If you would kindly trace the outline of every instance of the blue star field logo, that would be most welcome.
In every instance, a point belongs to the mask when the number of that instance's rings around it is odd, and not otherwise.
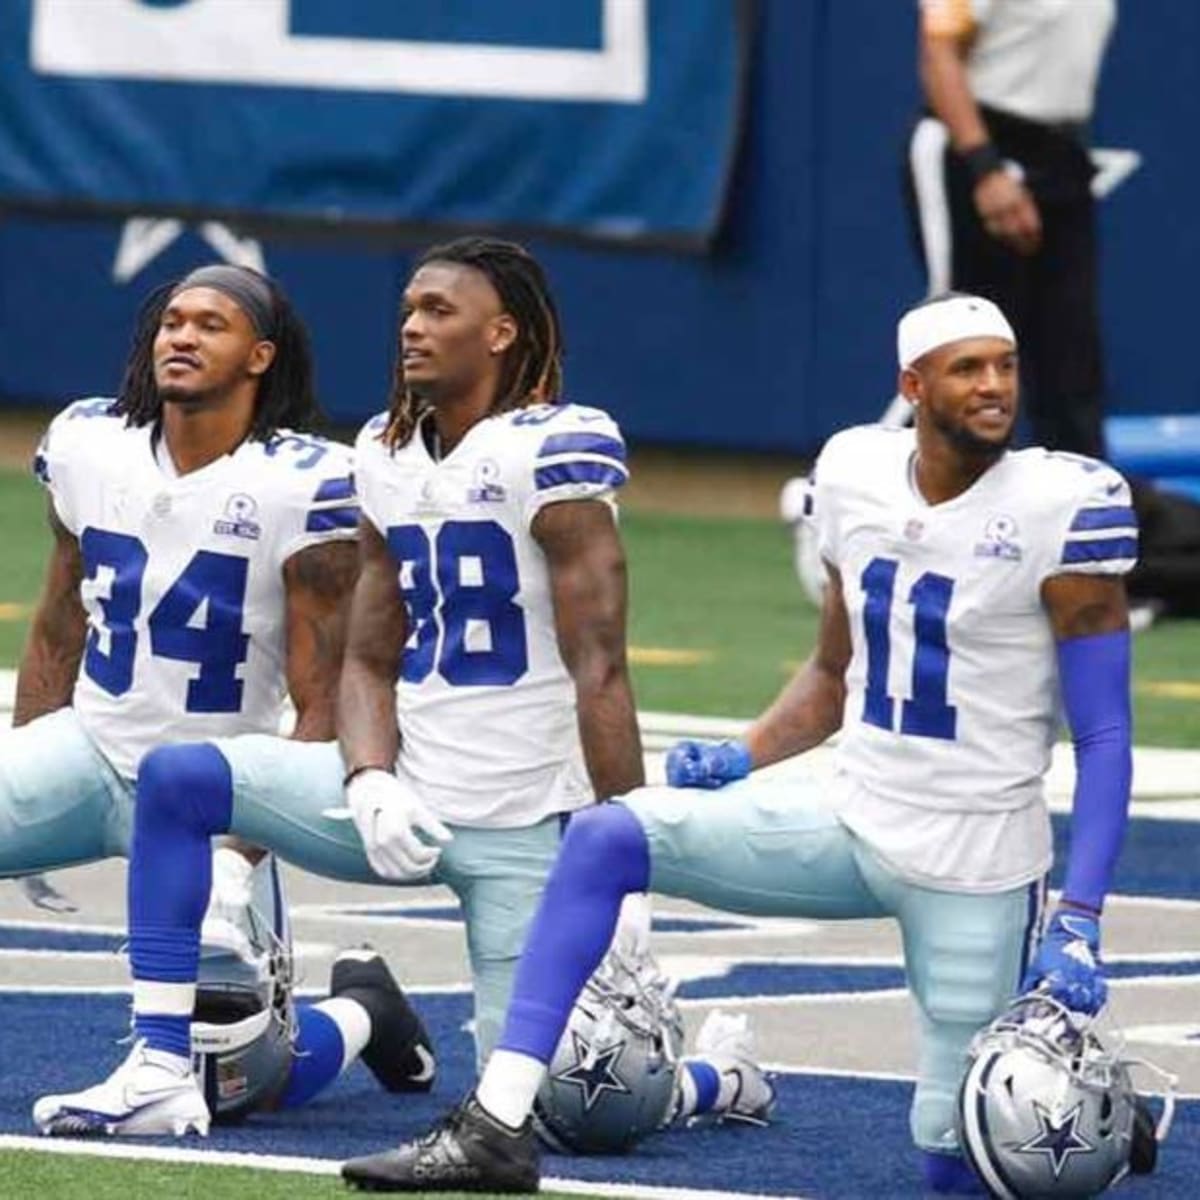
[[[579,1034],[571,1030],[576,1062],[555,1077],[557,1080],[579,1086],[583,1092],[585,1110],[589,1112],[605,1091],[610,1091],[620,1094],[629,1094],[631,1089],[617,1073],[616,1068],[624,1048],[623,1043],[595,1051]]]
[[[1072,1154],[1088,1154],[1096,1151],[1096,1146],[1090,1142],[1079,1132],[1078,1127],[1082,1104],[1078,1104],[1068,1112],[1058,1116],[1035,1101],[1033,1106],[1041,1127],[1040,1133],[1016,1148],[1018,1152],[1031,1154],[1042,1153],[1048,1156],[1055,1178],[1060,1177]]]

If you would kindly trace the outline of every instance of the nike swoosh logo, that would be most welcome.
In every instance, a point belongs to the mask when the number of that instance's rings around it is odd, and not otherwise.
[[[1111,496],[1116,494],[1118,492],[1125,486],[1123,481],[1119,481],[1115,483],[1107,485],[1105,490],[1107,495]]]
[[[122,1094],[122,1098],[127,1110],[126,1116],[140,1108],[145,1107],[171,1097],[183,1090],[180,1084],[168,1084],[160,1087],[145,1089],[138,1089],[127,1085]]]
[[[423,1083],[432,1080],[436,1070],[436,1063],[432,1054],[423,1046],[418,1043],[413,1047],[413,1051],[421,1063],[421,1070],[417,1073],[410,1073],[407,1078],[413,1083]]]

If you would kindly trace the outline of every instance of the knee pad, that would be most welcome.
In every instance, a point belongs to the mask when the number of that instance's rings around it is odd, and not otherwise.
[[[649,881],[649,844],[641,824],[629,809],[620,803],[608,802],[597,804],[573,814],[565,834],[557,868],[569,872],[577,884],[597,885],[605,892],[646,891]]]
[[[215,747],[207,743],[169,745],[154,749],[142,759],[138,770],[136,820],[139,828],[146,829],[164,825],[183,826],[194,833],[209,836],[228,831],[232,812],[232,777],[227,761]]]

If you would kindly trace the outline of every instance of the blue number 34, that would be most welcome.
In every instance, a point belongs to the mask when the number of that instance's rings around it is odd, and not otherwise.
[[[241,711],[244,684],[236,675],[237,668],[247,657],[249,637],[241,630],[249,562],[243,557],[199,550],[155,606],[147,621],[152,655],[198,664],[199,672],[187,685],[186,712],[216,713]],[[127,693],[133,682],[138,634],[135,625],[142,604],[142,584],[148,557],[143,543],[134,536],[88,527],[80,539],[85,578],[95,580],[102,567],[113,571],[108,595],[97,599],[103,616],[102,627],[89,630],[84,657],[84,670],[95,683],[115,697]],[[201,606],[205,605],[205,625],[196,627],[190,622]]]
[[[957,709],[946,700],[950,653],[947,641],[947,616],[955,582],[948,577],[926,571],[911,586],[907,601],[913,606],[915,647],[910,698],[902,702],[899,733],[950,740],[956,737]],[[890,656],[890,628],[898,561],[877,556],[865,567],[860,580],[865,596],[863,618],[867,652],[867,675],[862,720],[881,728],[894,729],[894,701],[886,689]]]

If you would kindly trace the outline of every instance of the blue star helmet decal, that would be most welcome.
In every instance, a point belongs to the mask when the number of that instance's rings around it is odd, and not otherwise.
[[[1048,1156],[1055,1178],[1059,1178],[1072,1154],[1090,1154],[1095,1152],[1096,1146],[1085,1138],[1078,1129],[1082,1107],[1080,1103],[1064,1114],[1058,1115],[1034,1100],[1033,1107],[1041,1127],[1039,1134],[1017,1147],[1017,1153],[1036,1154],[1043,1153]]]
[[[571,1030],[576,1061],[570,1067],[554,1076],[556,1080],[578,1086],[583,1090],[585,1110],[590,1110],[605,1091],[628,1095],[631,1089],[615,1070],[625,1047],[623,1041],[596,1051],[577,1031]]]

